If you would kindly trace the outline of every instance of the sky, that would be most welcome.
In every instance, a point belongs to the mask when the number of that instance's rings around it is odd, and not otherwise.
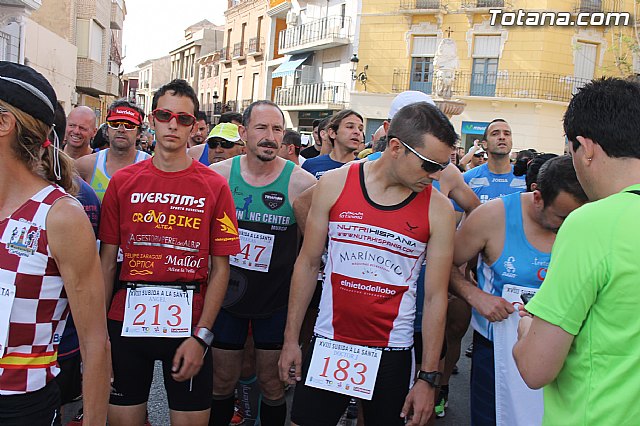
[[[135,70],[137,65],[145,61],[166,55],[172,50],[178,46],[184,35],[184,29],[190,25],[206,19],[217,25],[224,25],[224,12],[227,4],[227,0],[126,0],[127,15],[125,16],[123,32],[123,50],[125,57],[123,61],[124,72],[129,72]]]

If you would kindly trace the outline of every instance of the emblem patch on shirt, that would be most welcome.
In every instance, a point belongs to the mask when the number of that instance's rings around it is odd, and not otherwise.
[[[12,230],[9,240],[9,243],[5,244],[9,253],[22,257],[28,257],[32,255],[36,252],[40,235],[41,228],[33,223],[21,219]]]
[[[228,216],[225,211],[223,218],[217,218],[216,220],[220,222],[221,230],[223,232],[236,236],[238,236],[238,232],[229,216]]]
[[[271,210],[275,210],[281,207],[285,203],[285,198],[284,194],[278,192],[272,191],[262,193],[262,200],[265,205]]]

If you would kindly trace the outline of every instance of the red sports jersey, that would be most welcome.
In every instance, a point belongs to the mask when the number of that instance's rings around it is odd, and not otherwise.
[[[120,278],[122,282],[199,282],[202,290],[193,297],[193,325],[199,320],[204,301],[205,287],[208,277],[209,255],[220,256],[236,254],[240,250],[234,204],[227,182],[222,176],[196,161],[187,169],[177,172],[165,172],[157,169],[151,159],[122,168],[112,177],[103,201],[99,236],[102,242],[120,246],[124,256]],[[108,316],[112,320],[123,321],[126,292],[121,288],[114,297]]]
[[[419,193],[413,193],[403,202],[394,206],[380,206],[369,199],[364,183],[363,162],[350,166],[343,191],[330,211],[328,253],[319,314],[315,328],[316,334],[346,343],[378,347],[410,347],[413,343],[416,296],[416,283],[424,257],[429,234],[429,208],[431,193],[431,185]]]
[[[10,315],[7,347],[0,350],[0,395],[19,394],[39,390],[58,374],[57,355],[58,346],[64,327],[68,311],[68,304],[61,277],[48,245],[46,223],[48,213],[55,202],[67,194],[56,186],[48,186],[36,194],[7,218],[0,221],[0,278],[4,284],[15,284],[15,297]]]

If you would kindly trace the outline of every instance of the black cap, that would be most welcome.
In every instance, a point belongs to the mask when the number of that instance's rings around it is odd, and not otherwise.
[[[56,94],[53,88],[46,78],[30,67],[14,63],[4,61],[0,61],[0,99],[50,126],[54,123],[55,106],[57,102]]]

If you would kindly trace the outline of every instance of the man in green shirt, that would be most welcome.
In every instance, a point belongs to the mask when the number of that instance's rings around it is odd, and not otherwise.
[[[560,229],[552,251],[552,258],[546,278],[539,292],[525,307],[532,317],[523,312],[518,331],[519,340],[512,351],[523,380],[532,388],[544,387],[544,425],[637,424],[640,414],[640,367],[640,316],[637,311],[640,304],[640,262],[637,257],[640,228],[638,224],[640,203],[640,83],[609,78],[594,81],[583,87],[572,99],[564,116],[564,126],[579,181],[592,202],[571,213]]]

